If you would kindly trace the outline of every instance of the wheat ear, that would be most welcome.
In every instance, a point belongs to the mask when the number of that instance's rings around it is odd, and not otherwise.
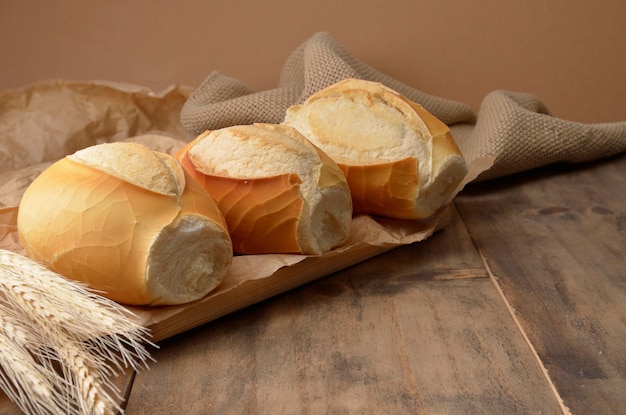
[[[38,334],[28,332],[29,328],[13,316],[11,312],[4,307],[0,307],[0,328],[3,334],[0,338],[0,385],[8,397],[20,407],[26,413],[52,413],[63,404],[62,398],[56,385],[66,385],[65,380],[55,373],[50,373],[45,367],[38,364],[29,350],[41,343],[33,338]]]
[[[124,368],[138,369],[146,366],[151,358],[146,346],[156,346],[148,341],[149,332],[134,320],[131,312],[114,302],[89,291],[80,284],[66,279],[24,256],[0,249],[0,302],[4,315],[0,320],[9,330],[2,332],[0,342],[10,348],[0,348],[0,361],[3,373],[0,383],[5,392],[24,412],[35,414],[105,414],[123,412],[117,402],[121,401],[119,392],[109,378]],[[53,391],[53,396],[62,397],[49,400],[46,391]],[[4,356],[4,350],[11,350],[10,356]]]

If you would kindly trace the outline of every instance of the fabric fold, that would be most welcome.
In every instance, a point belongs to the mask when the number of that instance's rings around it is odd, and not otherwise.
[[[195,134],[232,125],[258,122],[281,123],[289,106],[302,103],[312,94],[343,79],[356,78],[379,82],[395,90],[421,105],[451,128],[452,133],[463,153],[468,158],[495,157],[494,165],[475,180],[484,180],[503,176],[557,162],[573,163],[594,160],[626,151],[626,121],[601,124],[586,124],[568,121],[552,116],[546,106],[536,97],[528,93],[497,90],[486,95],[476,115],[467,104],[431,95],[397,80],[358,60],[345,50],[329,32],[318,32],[300,45],[289,55],[282,69],[277,87],[266,91],[255,91],[236,80],[213,71],[189,98],[181,110],[181,123],[188,131]]]
[[[466,128],[451,125],[451,131],[466,157],[471,158],[495,156],[494,165],[487,171],[481,174],[479,179],[483,180],[500,177],[559,162],[572,163],[593,161],[626,151],[626,122],[595,124],[587,124],[568,121],[552,116],[546,106],[537,98],[530,94],[506,91],[493,91],[486,95],[480,106],[476,123]]]

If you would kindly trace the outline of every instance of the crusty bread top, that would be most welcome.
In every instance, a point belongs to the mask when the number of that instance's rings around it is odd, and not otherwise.
[[[420,178],[424,179],[429,176],[431,168],[430,158],[432,135],[423,120],[415,115],[414,109],[397,93],[381,84],[350,79],[340,82],[313,95],[303,105],[291,107],[287,112],[285,123],[294,127],[315,144],[319,146],[339,164],[377,164],[413,157],[420,161],[419,168]]]
[[[419,177],[422,184],[427,184],[437,171],[439,156],[462,155],[451,136],[448,127],[418,104],[380,83],[357,79],[345,79],[314,94],[306,100],[304,104],[291,106],[287,111],[284,123],[295,128],[311,141],[320,147],[339,164],[352,165],[371,165],[397,161],[413,157],[418,160]]]
[[[320,162],[319,156],[310,143],[296,131],[287,126],[257,123],[249,125],[239,125],[207,132],[201,136],[189,151],[189,156],[197,170],[205,174],[243,179],[269,177],[289,172],[301,175],[309,175],[312,167]]]
[[[261,178],[294,173],[302,180],[301,191],[306,201],[316,204],[321,196],[318,191],[321,168],[329,163],[335,163],[328,159],[323,161],[319,150],[297,131],[291,127],[284,125],[256,123],[255,124],[234,126],[208,132],[200,136],[188,152],[189,157],[196,169],[204,174],[242,179]],[[329,176],[325,167],[323,178]],[[336,174],[342,174],[338,168]]]
[[[85,148],[67,156],[70,160],[96,169],[133,184],[152,191],[166,195],[180,195],[185,184],[184,173],[179,163],[172,157],[161,153],[155,152],[143,145],[131,142],[115,142],[102,144]]]
[[[414,107],[403,96],[382,84],[354,79],[347,79],[320,91],[312,96],[301,106],[293,106],[288,109],[286,124],[293,125],[290,121],[297,122],[294,112],[306,111],[306,115],[300,116],[308,119],[308,128],[299,124],[304,130],[311,129],[310,133],[326,150],[331,157],[358,159],[364,163],[371,164],[375,162],[397,160],[412,156],[415,146],[413,139],[426,140],[433,136],[422,118],[416,117]]]

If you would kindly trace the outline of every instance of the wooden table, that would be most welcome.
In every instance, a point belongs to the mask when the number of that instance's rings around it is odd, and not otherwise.
[[[150,369],[120,377],[119,384],[127,392],[126,411],[127,415],[154,414],[563,414],[617,414],[626,411],[626,241],[626,154],[596,163],[549,167],[489,182],[470,185],[455,200],[452,224],[426,241],[404,246],[159,343]],[[0,414],[19,413],[5,398],[0,401]]]

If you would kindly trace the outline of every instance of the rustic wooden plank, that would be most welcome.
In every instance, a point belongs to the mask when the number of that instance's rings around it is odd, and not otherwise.
[[[400,248],[162,342],[150,370],[137,373],[127,408],[127,415],[150,413],[155,415],[183,411],[187,414],[296,413],[360,414],[403,413],[531,413],[558,414],[561,408],[533,355],[515,325],[487,274],[459,218],[455,216],[452,226],[425,241]]]
[[[501,286],[566,404],[574,414],[605,413],[620,413],[626,406],[626,269],[624,258],[626,247],[626,156],[586,165],[552,167],[499,181],[471,186],[455,201],[475,241]]]
[[[339,254],[334,252],[327,253],[324,257],[309,257],[294,265],[284,266],[265,278],[242,281],[232,289],[218,290],[197,301],[176,306],[156,307],[128,307],[140,317],[139,322],[150,330],[152,340],[156,342],[186,331],[213,320],[322,277],[336,271],[385,252],[393,248],[386,246],[376,246],[365,244],[360,244],[352,247],[348,250]]]

